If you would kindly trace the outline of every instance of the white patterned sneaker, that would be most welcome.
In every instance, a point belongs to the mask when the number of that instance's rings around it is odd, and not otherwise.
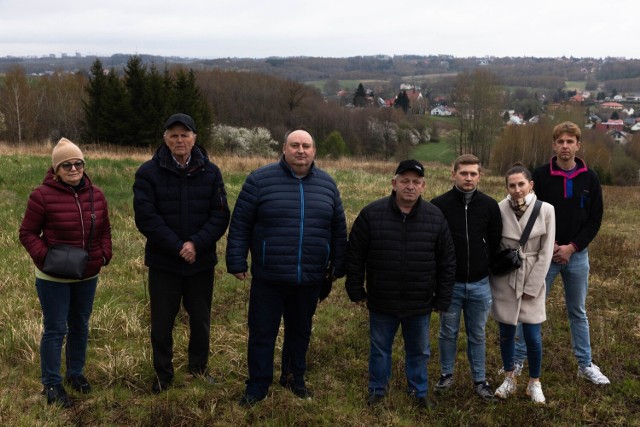
[[[599,385],[603,385],[610,384],[609,379],[599,370],[601,369],[592,362],[591,365],[585,368],[579,367],[578,372],[578,378],[583,378],[588,380],[595,384]]]
[[[499,398],[503,399],[507,399],[508,397],[516,392],[517,384],[517,380],[515,376],[505,376],[504,380],[500,387],[495,391],[494,395]]]
[[[523,369],[524,363],[520,363],[516,362],[514,364],[514,368],[513,375],[517,377],[521,375]]]
[[[545,397],[543,393],[540,381],[533,381],[535,382],[530,382],[526,390],[526,394],[531,397],[532,402],[538,404],[544,405],[546,402]]]
[[[514,362],[513,376],[518,377],[521,375],[524,366],[524,362],[520,363],[516,362]],[[505,374],[505,372],[504,368],[500,368],[498,372],[498,374]]]

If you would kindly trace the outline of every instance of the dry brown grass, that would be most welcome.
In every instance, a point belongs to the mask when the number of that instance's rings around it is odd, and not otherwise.
[[[391,391],[381,408],[371,409],[366,406],[367,358],[369,347],[367,310],[352,304],[343,289],[343,279],[335,283],[332,294],[317,309],[308,361],[307,381],[316,394],[311,402],[303,402],[275,383],[265,401],[247,412],[236,405],[246,378],[247,313],[250,284],[240,282],[226,272],[224,258],[226,235],[218,244],[219,265],[216,269],[212,322],[210,369],[218,381],[214,387],[192,380],[186,372],[189,323],[184,311],[178,316],[174,333],[176,384],[164,395],[156,396],[148,390],[153,374],[149,336],[149,313],[143,240],[133,221],[131,186],[136,165],[149,158],[154,149],[83,147],[88,158],[115,159],[91,164],[91,175],[109,196],[115,257],[101,274],[91,325],[86,373],[95,390],[88,396],[71,393],[76,405],[72,411],[55,410],[44,403],[39,382],[39,338],[41,331],[41,313],[33,283],[33,265],[15,236],[29,191],[41,179],[51,144],[9,145],[0,143],[0,153],[7,158],[0,174],[0,294],[7,300],[0,308],[0,425],[137,425],[141,426],[246,425],[341,425],[359,426],[466,425],[483,426],[508,425],[564,426],[585,425],[640,425],[633,414],[640,412],[640,372],[636,350],[640,344],[640,296],[637,285],[639,274],[637,259],[640,253],[638,210],[640,195],[634,188],[605,187],[605,220],[599,235],[590,246],[592,265],[588,304],[595,360],[612,380],[610,387],[596,387],[576,378],[561,284],[556,284],[548,300],[544,336],[543,376],[548,406],[533,409],[523,392],[505,404],[487,405],[476,398],[470,385],[464,338],[460,340],[453,393],[437,397],[438,407],[426,415],[413,409],[404,393],[405,381],[400,337],[396,340]],[[390,180],[397,163],[364,159],[320,160],[318,165],[333,175],[340,188],[349,226],[364,205],[391,192]],[[211,155],[222,170],[232,206],[248,172],[278,158],[221,156]],[[487,378],[494,385],[501,379],[497,373],[500,365],[498,333],[495,321],[487,323]],[[451,188],[449,166],[432,164],[427,166],[427,200]],[[437,336],[438,315],[433,315],[431,337],[432,357],[428,365],[431,381],[439,374]],[[503,177],[487,175],[482,178],[481,189],[496,198],[505,197]],[[282,333],[277,341],[276,366],[282,346]]]
[[[151,158],[153,151],[148,148],[128,147],[97,145],[86,145],[78,144],[86,157],[101,158],[145,160]],[[9,143],[5,141],[0,141],[0,155],[18,155],[45,156],[50,156],[55,143],[48,141],[36,143],[25,143],[21,144],[13,143]]]
[[[125,147],[110,145],[79,145],[86,157],[113,159],[130,159],[142,161],[150,159],[156,147],[145,148],[135,147]],[[318,163],[327,169],[342,170],[364,171],[374,174],[378,173],[389,174],[394,170],[396,163],[392,161],[366,159],[342,158],[335,160],[327,160],[319,159]],[[274,158],[268,158],[255,156],[251,157],[209,153],[216,163],[222,170],[241,171],[253,170],[272,162],[277,158],[279,154],[274,154]],[[16,155],[49,156],[55,144],[51,141],[18,144],[0,141],[0,155]]]

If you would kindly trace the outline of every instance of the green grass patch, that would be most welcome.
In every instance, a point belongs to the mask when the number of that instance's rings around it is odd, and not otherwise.
[[[430,142],[418,145],[412,152],[412,157],[425,162],[434,162],[446,164],[451,164],[456,157],[454,146],[455,141],[451,141],[444,138],[437,142]]]
[[[570,90],[583,91],[585,90],[586,83],[585,79],[580,81],[567,81],[565,82],[565,86],[566,90]]]

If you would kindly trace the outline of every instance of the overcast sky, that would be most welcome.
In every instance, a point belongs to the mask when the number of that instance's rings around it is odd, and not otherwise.
[[[528,2],[512,0],[313,0],[59,0],[0,0],[0,56],[38,56],[52,54],[112,55],[116,53],[190,57],[197,58],[295,56],[343,57],[360,55],[445,54],[461,57],[473,56],[606,57],[640,58],[640,0],[599,1],[593,0],[535,0]]]

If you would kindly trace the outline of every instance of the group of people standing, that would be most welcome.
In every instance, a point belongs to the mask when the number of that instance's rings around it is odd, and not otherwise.
[[[515,165],[505,173],[506,198],[498,203],[477,189],[481,173],[480,160],[470,155],[460,156],[454,163],[452,173],[453,189],[431,201],[442,210],[447,219],[456,249],[456,276],[451,306],[440,314],[439,342],[441,374],[435,386],[436,392],[444,392],[452,386],[454,364],[461,312],[464,316],[467,339],[467,351],[475,392],[483,399],[508,398],[517,392],[517,377],[521,375],[525,359],[529,365],[529,380],[525,392],[535,404],[546,403],[541,384],[542,344],[541,324],[546,320],[545,300],[557,275],[562,277],[574,355],[578,363],[578,376],[599,385],[609,384],[609,380],[592,361],[586,302],[589,269],[588,246],[600,228],[603,212],[602,189],[596,174],[576,155],[581,145],[581,129],[573,122],[562,122],[554,128],[552,138],[553,156],[548,163],[537,167],[532,173],[521,165]],[[489,313],[498,322],[504,381],[494,392],[485,378],[485,326]],[[508,274],[492,274],[490,267],[493,255],[506,248],[518,250],[521,266]],[[528,239],[521,245],[520,239],[532,215],[533,220]],[[542,201],[538,211],[535,207],[537,200]]]
[[[150,390],[160,394],[173,384],[173,324],[182,304],[189,317],[188,371],[211,385],[216,381],[207,368],[217,242],[229,228],[226,252],[227,271],[241,281],[251,279],[248,322],[248,380],[238,403],[248,408],[265,399],[273,381],[275,345],[281,321],[285,322],[279,384],[301,399],[313,396],[305,382],[306,360],[317,303],[328,295],[333,281],[346,275],[345,287],[350,300],[368,307],[370,334],[368,405],[380,404],[389,388],[393,340],[400,326],[404,337],[407,393],[419,407],[429,408],[427,366],[430,355],[429,330],[432,311],[440,312],[439,342],[441,373],[434,390],[443,392],[452,386],[460,319],[464,315],[469,363],[475,392],[486,400],[513,395],[526,356],[530,379],[526,391],[537,404],[545,401],[540,383],[542,354],[541,324],[545,319],[545,297],[557,273],[562,275],[579,375],[601,385],[609,381],[592,362],[585,303],[588,280],[588,244],[596,236],[602,217],[602,194],[597,177],[576,154],[580,147],[580,130],[574,123],[564,122],[554,129],[552,161],[531,173],[522,166],[513,167],[504,177],[508,196],[499,203],[477,189],[482,172],[479,158],[463,154],[452,165],[453,189],[427,203],[421,196],[426,187],[424,166],[414,159],[400,162],[391,181],[392,194],[365,206],[356,218],[349,235],[339,190],[333,178],[315,165],[316,143],[308,131],[296,128],[285,135],[281,160],[255,170],[246,179],[231,215],[221,172],[197,142],[196,124],[190,116],[178,112],[165,122],[164,142],[136,172],[133,188],[136,227],[146,237],[145,260],[148,272],[154,376]],[[112,257],[111,234],[106,198],[85,172],[84,156],[79,147],[63,137],[53,149],[52,164],[42,184],[31,193],[19,232],[21,241],[34,261],[37,293],[42,307],[44,329],[40,346],[43,390],[49,404],[71,406],[60,372],[62,347],[66,336],[64,382],[82,394],[92,389],[84,373],[89,321],[101,266],[106,266]],[[84,248],[90,257],[81,279],[42,272],[49,248],[60,243]],[[490,314],[498,321],[505,382],[493,392],[485,373],[485,325]],[[518,248],[520,236],[538,198],[544,201],[525,246],[520,247],[521,267],[505,276],[491,275],[490,260],[501,248]]]

